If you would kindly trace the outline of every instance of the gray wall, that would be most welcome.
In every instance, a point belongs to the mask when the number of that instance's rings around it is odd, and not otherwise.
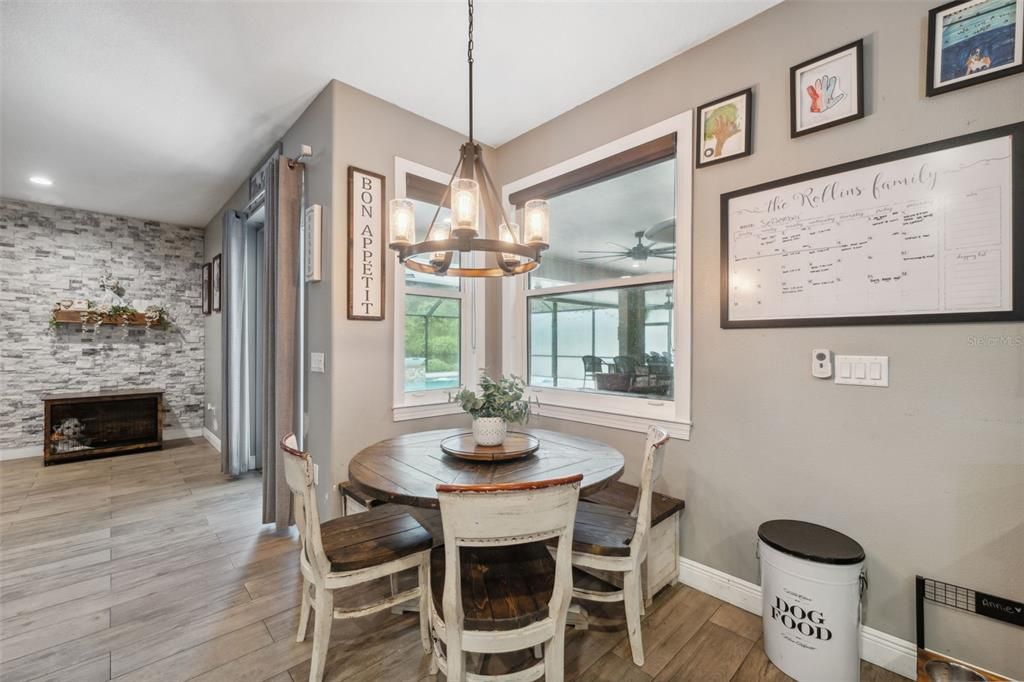
[[[442,170],[453,167],[463,136],[340,82],[331,81],[282,138],[283,154],[294,158],[301,143],[313,146],[313,158],[306,161],[306,203],[323,205],[322,281],[306,284],[306,359],[311,351],[325,353],[325,374],[306,372],[306,448],[320,467],[319,485],[321,514],[328,519],[341,513],[336,484],[347,479],[347,465],[352,456],[362,448],[378,440],[407,431],[450,426],[467,421],[465,417],[449,417],[395,423],[392,418],[393,288],[389,269],[385,322],[348,321],[345,267],[347,260],[347,173],[349,164],[386,175],[387,200],[394,196],[394,160],[397,155]],[[213,407],[207,411],[206,427],[220,437],[222,402],[222,355],[220,314],[207,318],[207,402]],[[222,218],[224,210],[245,208],[248,185],[244,185],[207,226],[206,260],[221,252]]]
[[[307,320],[306,330],[307,360],[310,349],[321,353],[329,348],[332,331],[330,322],[337,313],[332,311],[332,274],[333,270],[332,245],[339,238],[334,234],[336,198],[333,194],[334,182],[334,121],[335,101],[333,84],[328,83],[284,137],[282,141],[284,155],[294,158],[301,144],[309,144],[313,149],[313,157],[305,161],[305,181],[307,205],[318,204],[322,205],[322,281],[305,284]],[[324,500],[336,498],[335,479],[330,478],[330,427],[332,416],[332,396],[330,390],[329,374],[316,373],[305,376],[306,411],[306,440],[303,446],[312,453],[320,468],[319,489],[322,511],[329,507]],[[325,361],[327,373],[331,370],[332,363],[328,357]],[[312,320],[308,316],[310,311],[316,316]]]
[[[871,582],[865,614],[865,624],[913,641],[913,577],[918,573],[1024,600],[1024,326],[1020,323],[724,330],[719,327],[719,195],[725,192],[821,167],[1014,122],[1024,118],[1024,76],[1015,76],[933,98],[924,98],[926,16],[934,2],[785,2],[498,148],[501,182],[509,182],[713,99],[752,86],[755,90],[754,156],[695,171],[693,206],[693,439],[670,442],[662,488],[686,500],[682,549],[684,556],[754,583],[760,582],[754,548],[756,526],[770,518],[791,517],[819,522],[849,534],[865,545]],[[861,37],[866,41],[867,118],[792,141],[788,129],[788,68],[795,64]],[[928,617],[937,624],[928,643],[1017,677],[1024,676],[1021,630],[933,609]],[[839,386],[810,377],[810,349],[890,356],[891,386],[886,389]],[[642,436],[594,426],[557,421],[555,428],[603,439],[630,453],[626,478],[636,480]]]
[[[333,485],[348,478],[348,462],[360,449],[378,440],[409,431],[445,427],[467,422],[463,415],[394,423],[392,385],[394,329],[392,271],[395,261],[388,261],[385,321],[352,321],[347,319],[347,277],[347,172],[350,165],[385,175],[387,200],[394,196],[394,163],[396,155],[441,170],[453,168],[464,136],[335,80],[327,88],[332,94],[333,160],[331,203],[324,211],[323,252],[323,282],[308,285],[308,352],[326,352],[326,374],[308,374],[309,414],[307,447],[321,467],[321,511],[327,518],[339,515],[339,499]],[[490,162],[491,149],[483,150]],[[296,136],[295,143],[307,141]]]
[[[165,388],[165,438],[197,433],[202,424],[204,334],[200,300],[200,273],[203,243],[203,229],[19,201],[0,199],[0,308],[3,312],[0,336],[0,450],[42,445],[43,411],[39,396],[45,392],[152,387]],[[108,273],[124,285],[126,302],[143,311],[149,304],[165,307],[174,326],[169,330],[133,328],[127,332],[104,325],[96,332],[83,332],[79,326],[48,327],[52,306],[60,299],[100,299],[100,280]]]
[[[205,338],[205,396],[203,426],[218,439],[222,436],[223,380],[223,349],[222,345],[223,319],[222,313],[213,311],[211,306],[211,315],[204,316]],[[222,253],[223,239],[223,215],[230,210],[243,211],[248,201],[248,178],[210,221],[206,227],[204,250],[204,263],[212,263],[213,258]]]

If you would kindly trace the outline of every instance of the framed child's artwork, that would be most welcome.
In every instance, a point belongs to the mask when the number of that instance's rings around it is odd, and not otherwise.
[[[863,58],[863,39],[791,67],[790,80],[791,137],[797,137],[864,117]]]
[[[926,93],[929,97],[1024,71],[1024,0],[957,0],[929,11]]]
[[[211,285],[211,263],[206,263],[202,266],[201,289],[201,299],[202,311],[204,315],[211,315],[211,303],[210,299]]]
[[[695,165],[700,168],[751,154],[753,89],[748,89],[700,106],[697,111],[697,144],[698,154]]]

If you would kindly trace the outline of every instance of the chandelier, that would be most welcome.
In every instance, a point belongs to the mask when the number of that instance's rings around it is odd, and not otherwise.
[[[473,132],[473,0],[468,0],[468,38],[467,59],[469,74],[469,124],[468,141],[461,145],[458,162],[428,228],[423,241],[417,242],[415,234],[415,208],[412,200],[401,198],[392,199],[389,204],[389,247],[397,252],[399,261],[412,270],[430,274],[463,277],[497,277],[524,274],[539,267],[542,252],[549,247],[550,209],[546,200],[528,200],[524,206],[524,232],[520,235],[520,225],[509,220],[492,179],[483,161],[480,145],[475,142]],[[488,254],[497,266],[480,265],[464,256],[472,253]],[[497,239],[481,237],[481,216],[490,225],[497,225]],[[451,221],[437,221],[442,207],[450,202]],[[456,250],[462,254],[459,267],[450,267]],[[413,259],[414,256],[430,253],[428,261]]]

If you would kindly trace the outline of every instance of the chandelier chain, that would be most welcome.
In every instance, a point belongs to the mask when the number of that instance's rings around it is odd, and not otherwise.
[[[543,208],[539,224],[529,242],[512,228],[500,194],[484,162],[481,147],[476,144],[474,134],[474,0],[467,0],[468,14],[467,48],[468,86],[468,142],[461,145],[459,160],[436,207],[423,240],[416,240],[414,207],[409,199],[393,199],[390,248],[398,252],[399,262],[410,270],[433,275],[459,277],[495,277],[525,274],[539,267],[542,252],[549,248],[547,208]],[[464,253],[494,254],[497,267],[489,267],[483,264],[451,266],[455,252]],[[449,202],[453,218],[446,220],[452,227],[435,232],[442,208]],[[454,187],[457,178],[467,181],[459,186],[459,217],[456,225],[456,191]],[[492,231],[497,228],[498,234],[489,238],[480,234],[488,228]],[[429,255],[429,262],[415,258],[422,255]]]
[[[474,41],[473,40],[474,18],[474,7],[473,0],[468,0],[468,30],[467,59],[469,74],[469,140],[470,144],[474,144],[473,123],[473,65],[474,61],[473,54]]]

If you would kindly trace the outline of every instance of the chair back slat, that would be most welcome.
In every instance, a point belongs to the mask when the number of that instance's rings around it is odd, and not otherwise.
[[[642,466],[638,496],[631,515],[636,519],[636,527],[630,545],[630,554],[643,553],[646,549],[646,543],[651,524],[653,489],[662,472],[664,459],[664,445],[668,440],[668,434],[664,429],[651,425],[648,430],[645,446],[644,458]]]
[[[437,489],[442,517],[445,546],[445,577],[442,600],[445,623],[463,623],[460,548],[470,546],[507,546],[558,538],[555,560],[555,579],[551,598],[548,604],[550,614],[560,614],[567,610],[572,592],[572,533],[582,474],[564,478],[525,484],[501,484],[477,486],[438,485]]]
[[[308,452],[297,449],[295,434],[287,434],[281,443],[282,447],[286,481],[292,492],[296,523],[299,529],[303,555],[310,567],[322,576],[330,572],[330,563],[324,551],[320,529],[319,513],[316,501],[316,494],[312,459]]]
[[[565,511],[570,507],[575,508],[581,474],[569,477],[540,482],[463,486],[440,484],[437,489],[445,525],[446,543],[450,533],[454,542],[461,546],[489,546],[521,544],[555,537],[564,530]],[[444,515],[446,505],[450,513]]]

